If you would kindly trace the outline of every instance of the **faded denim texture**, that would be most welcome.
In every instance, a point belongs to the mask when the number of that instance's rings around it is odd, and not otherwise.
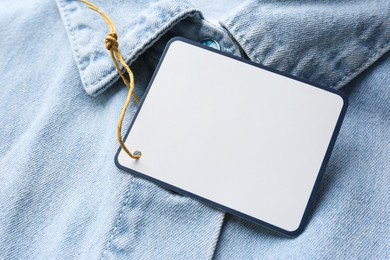
[[[3,30],[0,51],[0,259],[285,259],[390,259],[390,129],[390,1],[265,1],[225,2],[164,0],[154,1],[92,1],[111,17],[117,27],[121,52],[134,71],[137,95],[142,96],[167,41],[176,34],[199,42],[208,38],[218,41],[222,50],[329,87],[341,89],[349,95],[350,105],[321,186],[321,190],[309,223],[301,236],[291,239],[193,200],[165,190],[116,168],[113,159],[118,146],[115,133],[119,114],[128,91],[121,81],[104,46],[104,39],[108,30],[99,16],[77,1],[57,0],[18,1],[4,0],[0,4],[0,25]],[[124,128],[128,126],[137,108],[132,104],[126,118]],[[240,88],[245,91],[245,83]]]

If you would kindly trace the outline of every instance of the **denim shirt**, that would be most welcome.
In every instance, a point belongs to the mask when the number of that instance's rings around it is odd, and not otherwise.
[[[218,43],[221,50],[328,87],[341,89],[349,95],[350,105],[326,173],[309,223],[303,234],[294,240],[191,199],[160,188],[154,184],[120,170],[114,165],[114,155],[118,148],[115,132],[120,111],[125,100],[127,92],[104,45],[104,39],[108,31],[100,17],[78,1],[64,0],[32,0],[23,2],[4,0],[0,4],[0,24],[3,31],[0,46],[0,259],[286,259],[334,259],[341,258],[390,259],[390,245],[390,158],[390,2],[386,0],[364,1],[273,1],[189,1],[170,0],[146,1],[92,1],[111,17],[117,28],[121,53],[135,73],[136,93],[142,96],[167,41],[174,36],[181,36],[200,42],[209,39]],[[127,128],[137,108],[133,103],[128,110],[123,129]],[[245,84],[239,87],[245,92]]]

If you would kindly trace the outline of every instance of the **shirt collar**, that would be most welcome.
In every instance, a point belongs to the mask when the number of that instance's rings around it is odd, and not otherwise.
[[[92,2],[106,13],[113,21],[117,29],[119,48],[123,57],[128,64],[132,63],[142,52],[150,46],[164,33],[170,28],[180,21],[187,18],[201,15],[189,1],[178,1],[164,0],[145,2],[142,5],[133,1],[116,1],[115,4],[110,1],[97,0]],[[64,24],[73,50],[73,54],[78,68],[83,86],[88,94],[95,96],[104,91],[116,81],[119,77],[108,52],[105,48],[105,38],[108,32],[108,27],[97,13],[89,9],[82,3],[76,0],[56,0]]]
[[[240,45],[251,60],[287,73],[310,80],[328,87],[339,88],[343,86],[369,66],[390,49],[390,1],[376,1],[377,4],[368,5],[364,2],[338,2],[326,3],[314,1],[310,4],[297,4],[299,1],[270,1],[247,1],[232,12],[222,23]],[[191,17],[203,17],[198,9],[189,1],[163,0],[138,3],[131,1],[109,1],[97,0],[93,2],[110,17],[116,25],[120,50],[127,63],[131,63],[169,29],[182,20]],[[56,0],[73,50],[83,86],[88,94],[95,96],[101,93],[114,83],[119,77],[104,43],[108,28],[98,14],[90,10],[78,0]]]
[[[359,74],[390,49],[390,1],[385,0],[367,1],[283,1],[265,0],[263,1],[247,1],[237,9],[227,18],[222,22],[236,39],[251,60],[284,72],[333,88],[339,88],[343,86]]]

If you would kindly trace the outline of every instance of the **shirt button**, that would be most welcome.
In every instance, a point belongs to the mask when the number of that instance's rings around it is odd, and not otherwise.
[[[201,42],[201,44],[215,49],[220,50],[220,46],[218,42],[212,39],[206,38],[208,39],[203,39]]]

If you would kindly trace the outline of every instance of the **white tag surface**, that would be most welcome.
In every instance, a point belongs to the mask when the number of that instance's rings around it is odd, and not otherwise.
[[[241,59],[217,52],[177,37],[169,43],[161,59],[138,112],[131,125],[125,143],[132,150],[140,150],[143,156],[137,161],[132,159],[120,148],[117,154],[116,163],[120,168],[152,181],[161,186],[192,197],[210,205],[289,235],[295,236],[302,232],[337,135],[346,109],[346,98],[337,91],[312,85]]]

